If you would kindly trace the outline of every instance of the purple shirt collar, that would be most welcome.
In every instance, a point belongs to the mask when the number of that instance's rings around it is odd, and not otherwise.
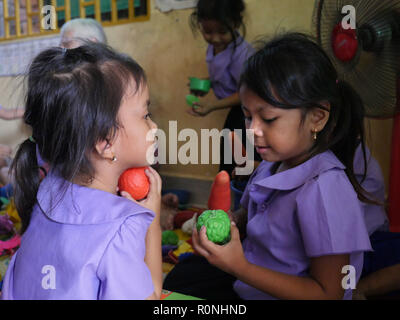
[[[265,178],[255,181],[254,184],[261,187],[280,190],[290,190],[295,189],[306,183],[308,181],[316,177],[322,173],[333,168],[344,169],[346,168],[335,155],[332,151],[328,150],[315,156],[303,163],[293,168],[274,174],[271,172],[274,167],[273,163],[268,163],[270,175]]]
[[[153,212],[125,198],[103,191],[74,184],[63,179],[57,175],[54,171],[50,171],[46,177],[41,183],[38,191],[37,198],[38,204],[41,209],[48,218],[56,222],[70,224],[84,224],[82,225],[108,223],[114,220],[145,212],[150,213],[154,216]]]

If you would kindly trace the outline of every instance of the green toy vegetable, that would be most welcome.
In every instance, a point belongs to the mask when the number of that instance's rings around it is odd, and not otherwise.
[[[177,245],[179,241],[178,235],[173,231],[169,230],[166,230],[162,232],[162,245]]]
[[[196,227],[197,227],[198,233],[203,225],[206,227],[206,233],[209,240],[217,244],[221,245],[225,244],[229,242],[231,237],[230,235],[231,223],[228,215],[225,211],[221,210],[206,210],[199,216]]]

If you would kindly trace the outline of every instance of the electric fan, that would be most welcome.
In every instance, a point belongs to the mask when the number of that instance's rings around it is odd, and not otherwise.
[[[313,27],[319,44],[330,56],[338,71],[340,79],[345,80],[351,84],[361,96],[366,108],[366,116],[372,118],[394,118],[394,123],[392,139],[392,152],[391,159],[388,215],[390,223],[390,230],[394,232],[400,232],[400,111],[400,0],[316,0],[313,17]],[[349,23],[351,18],[355,22],[353,26]]]

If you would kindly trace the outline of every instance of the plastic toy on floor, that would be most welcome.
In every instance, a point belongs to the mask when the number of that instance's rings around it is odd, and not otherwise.
[[[9,230],[8,233],[12,233],[15,234],[19,233],[19,232],[21,228],[21,220],[15,207],[14,202],[11,198],[11,200],[1,198],[2,206],[1,205],[0,218],[0,230]],[[0,231],[0,234],[5,234]],[[3,240],[5,239],[0,239]]]
[[[4,254],[11,255],[13,255],[18,247],[20,246],[20,243],[21,239],[19,235],[15,235],[14,237],[8,240],[4,241],[0,241],[0,256]]]
[[[21,220],[16,210],[13,199],[5,199],[1,198],[2,204],[0,215],[0,281],[4,276],[6,271],[10,260],[12,256],[16,251],[20,245],[21,238],[19,234],[21,227]]]
[[[165,275],[180,261],[189,255],[193,254],[193,251],[191,238],[191,234],[183,232],[182,227],[183,224],[191,219],[195,216],[200,214],[207,209],[199,208],[189,208],[182,211],[178,211],[173,218],[173,232],[179,237],[178,245],[174,246],[168,245],[162,245],[163,261],[163,271]]]
[[[0,236],[5,235],[3,234],[8,234],[13,232],[14,225],[12,221],[10,219],[8,215],[0,215]]]
[[[177,237],[179,239],[176,245],[167,244],[163,244],[162,247],[163,265],[162,267],[164,275],[165,276],[173,269],[175,265],[190,255],[195,254],[192,246],[191,236],[183,232],[180,228],[177,228],[172,231],[168,230],[162,232],[165,239],[167,234],[171,241],[167,242],[174,242],[173,238]],[[173,233],[174,235],[170,234]]]
[[[174,218],[174,228],[176,229],[181,228],[184,223],[188,220],[190,219],[197,213],[198,215],[202,213],[202,212],[207,209],[192,208],[189,208],[189,209],[181,211],[178,212]]]
[[[162,245],[170,245],[175,246],[178,244],[179,240],[178,236],[174,231],[168,230],[166,230],[162,232]]]
[[[196,224],[198,214],[196,213],[195,213],[192,218],[188,220],[183,223],[181,228],[183,232],[187,234],[192,235],[192,233],[193,229]]]
[[[162,195],[162,199],[160,221],[162,230],[172,230],[176,228],[180,228],[180,226],[177,227],[175,224],[175,216],[182,210],[186,210],[190,197],[190,192],[185,190],[179,189],[168,189],[163,191]]]
[[[165,233],[165,228],[170,228],[178,236],[179,240],[175,248],[168,244],[163,245],[163,270],[164,274],[171,271],[174,265],[185,259],[192,254],[196,254],[192,246],[192,231],[196,224],[200,215],[207,210],[217,210],[220,214],[221,212],[226,216],[216,222],[222,221],[222,233],[219,227],[215,230],[210,229],[217,237],[216,242],[221,244],[228,242],[230,238],[230,221],[227,212],[229,213],[231,206],[231,190],[229,174],[225,171],[221,171],[216,176],[211,188],[207,204],[208,208],[197,208],[195,207],[180,211],[176,210],[175,214],[162,212],[162,227]],[[167,226],[165,216],[169,214],[173,217],[173,227],[171,228],[170,219]],[[169,202],[162,200],[165,204]],[[228,229],[228,235],[225,233]]]
[[[0,186],[0,198],[2,203],[4,203],[4,200],[8,200],[11,196],[12,197],[13,192],[13,188],[11,184],[8,184],[4,186]]]
[[[193,249],[190,242],[187,241],[191,239],[191,237],[184,233],[183,233],[181,229],[176,229],[173,231],[169,230],[163,231],[162,238],[163,241],[162,244],[163,262],[167,263],[174,264],[178,263],[180,255],[186,253],[193,253]]]
[[[161,206],[160,221],[162,231],[169,230],[173,230],[174,228],[174,218],[178,212],[179,201],[178,196],[172,193],[167,193],[162,196]]]

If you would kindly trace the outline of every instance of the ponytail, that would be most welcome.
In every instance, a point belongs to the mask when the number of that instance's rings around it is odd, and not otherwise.
[[[363,103],[361,98],[358,94],[347,82],[341,80],[337,82],[337,88],[339,92],[339,100],[331,115],[333,119],[333,130],[329,138],[329,147],[337,157],[346,167],[345,171],[348,178],[355,190],[360,201],[371,204],[379,205],[383,205],[362,187],[361,183],[365,180],[367,171],[367,161],[364,137],[365,134],[364,123],[365,112]],[[360,145],[363,154],[364,170],[362,180],[358,181],[354,172],[354,159],[356,151]]]
[[[25,232],[29,224],[31,216],[32,210],[36,202],[37,194],[39,187],[40,179],[36,151],[36,143],[29,139],[26,139],[20,146],[11,166],[14,177],[14,200],[17,211],[22,221],[22,228],[21,233]]]

